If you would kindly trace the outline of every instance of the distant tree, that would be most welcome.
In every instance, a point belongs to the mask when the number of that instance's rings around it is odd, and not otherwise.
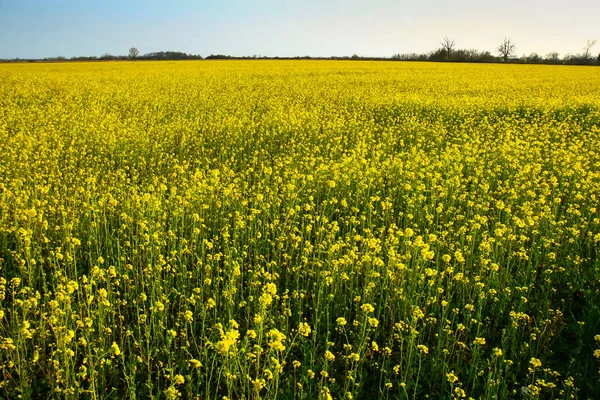
[[[138,49],[134,47],[133,47],[129,49],[129,57],[135,61],[139,53]]]
[[[589,41],[588,39],[584,48],[584,51],[582,55],[583,60],[588,60],[592,59],[591,53],[591,49],[595,46],[597,42],[596,40],[592,40],[590,39]]]
[[[542,57],[537,54],[536,52],[532,52],[531,54],[526,57],[527,62],[532,63],[538,63],[542,61]]]
[[[169,51],[160,51],[158,52],[154,52],[142,55],[138,57],[138,59],[151,60],[189,60],[193,59],[195,60],[202,59],[202,55],[198,55],[188,54],[183,52]]]
[[[455,41],[450,39],[446,36],[441,42],[442,47],[446,52],[446,58],[450,60],[450,58],[455,46]]]
[[[568,53],[564,55],[563,60],[567,63],[574,63],[577,59],[578,58],[577,55],[573,55],[569,53]]]
[[[393,55],[392,54],[392,59],[396,60],[405,61],[425,61],[429,59],[429,55],[428,54],[410,53],[397,53]]]
[[[352,55],[351,58],[351,59],[355,60],[360,59],[360,55],[359,57],[356,53]]]
[[[497,50],[500,54],[505,62],[514,54],[516,47],[516,46],[509,37],[505,37],[503,42],[498,46]]]
[[[217,54],[212,54],[206,57],[207,60],[224,59],[232,59],[233,57],[229,55]]]
[[[545,58],[546,61],[554,62],[558,62],[560,60],[559,53],[557,52],[551,52],[547,54]]]

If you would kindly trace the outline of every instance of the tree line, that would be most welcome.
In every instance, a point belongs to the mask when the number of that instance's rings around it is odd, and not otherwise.
[[[112,61],[163,60],[200,60],[204,58],[198,54],[189,54],[184,52],[172,51],[164,51],[152,52],[140,55],[138,50],[132,47],[127,55],[115,55],[108,53],[106,53],[100,56],[77,56],[69,58],[63,56],[49,57],[41,59],[23,59],[1,60],[0,61],[38,61],[55,62],[78,61]]]
[[[543,56],[535,52],[518,56],[516,54],[517,48],[516,44],[511,38],[507,37],[496,47],[496,54],[489,51],[481,51],[474,49],[458,49],[453,39],[445,36],[440,43],[440,47],[427,53],[399,53],[392,56],[393,60],[412,61],[460,62],[479,62],[488,63],[499,62],[543,64],[591,65],[600,65],[600,53],[596,55],[591,51],[598,42],[595,40],[588,40],[583,48],[582,52],[574,54],[567,54],[562,57],[556,52],[551,52]]]
[[[212,54],[206,57],[207,60],[240,59],[264,59],[287,60],[310,59],[345,60],[414,61],[455,62],[492,63],[498,62],[513,63],[586,65],[600,65],[600,53],[596,56],[592,51],[596,44],[597,40],[588,40],[580,53],[572,54],[567,54],[562,57],[555,51],[542,56],[534,52],[527,55],[516,56],[516,44],[511,38],[507,37],[497,46],[495,53],[488,51],[480,51],[476,49],[461,49],[457,48],[454,40],[446,36],[440,43],[440,47],[427,53],[400,53],[394,54],[390,57],[365,57],[355,54],[351,56],[312,57],[308,56],[285,57],[251,56],[233,56],[222,54]],[[150,60],[199,60],[203,59],[202,55],[175,51],[163,51],[140,54],[137,48],[131,47],[127,55],[114,55],[106,53],[99,57],[93,56],[80,56],[68,58],[60,56],[26,60],[16,59],[0,61],[43,61],[52,62],[75,61],[127,61]]]

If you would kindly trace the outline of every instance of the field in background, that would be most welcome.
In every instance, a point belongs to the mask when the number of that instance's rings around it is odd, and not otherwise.
[[[47,398],[337,398],[592,398],[600,392],[600,69],[583,67],[350,62],[201,61],[195,62],[0,65],[0,397]]]

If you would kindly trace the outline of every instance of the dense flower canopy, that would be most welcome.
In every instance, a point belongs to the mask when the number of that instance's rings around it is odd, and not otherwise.
[[[0,366],[0,397],[137,397],[334,398],[450,398],[508,398],[523,394],[548,397],[593,396],[598,386],[600,276],[598,254],[600,236],[600,69],[580,67],[309,61],[195,61],[24,65],[0,65]]]

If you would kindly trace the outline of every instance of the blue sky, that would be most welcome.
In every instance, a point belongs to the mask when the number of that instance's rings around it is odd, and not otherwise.
[[[165,50],[182,51],[206,56],[210,54],[289,56],[303,55],[320,56],[344,55],[389,56],[395,53],[426,52],[439,46],[441,39],[446,36],[455,40],[457,47],[493,51],[506,35],[514,40],[519,55],[535,51],[542,55],[554,50],[562,55],[581,52],[588,39],[600,39],[600,1],[508,0],[491,2],[470,0],[425,0],[419,1],[385,0],[250,0],[195,0],[120,0],[89,1],[83,0],[0,0],[0,58],[41,58],[61,55],[67,57],[80,55],[127,54],[129,47],[137,47],[141,53]],[[600,52],[600,43],[592,51]]]

